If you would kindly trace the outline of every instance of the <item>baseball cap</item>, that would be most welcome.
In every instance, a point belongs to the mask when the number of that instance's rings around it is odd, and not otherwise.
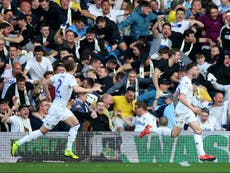
[[[171,85],[172,82],[166,78],[163,78],[159,80],[159,84],[162,84]]]
[[[18,109],[19,111],[25,107],[30,107],[30,105],[22,104],[21,103]]]

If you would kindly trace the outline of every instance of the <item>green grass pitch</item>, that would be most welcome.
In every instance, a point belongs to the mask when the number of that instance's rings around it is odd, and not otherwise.
[[[10,172],[29,172],[33,173],[40,172],[47,172],[45,173],[54,172],[83,172],[108,172],[106,173],[113,172],[141,172],[139,173],[148,172],[219,172],[230,172],[230,163],[215,163],[211,162],[201,163],[191,163],[190,166],[182,166],[177,163],[117,163],[105,162],[83,163],[76,162],[64,163],[39,163],[35,162],[33,163],[0,163],[0,171],[5,173]]]

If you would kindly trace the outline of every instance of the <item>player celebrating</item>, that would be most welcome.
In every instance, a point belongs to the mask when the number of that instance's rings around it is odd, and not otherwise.
[[[66,156],[71,158],[76,159],[79,157],[73,153],[72,150],[72,145],[75,140],[80,125],[78,120],[70,110],[66,107],[72,93],[72,91],[77,92],[82,92],[101,91],[99,87],[94,87],[91,89],[86,89],[81,87],[77,85],[76,81],[73,75],[75,73],[76,69],[76,65],[74,61],[70,60],[66,61],[64,65],[66,70],[66,73],[57,74],[50,78],[51,79],[44,80],[45,87],[51,84],[55,86],[55,98],[49,110],[48,115],[40,129],[34,131],[25,136],[21,139],[19,141],[15,141],[12,146],[11,153],[12,151],[12,156],[14,156],[19,146],[25,143],[33,140],[38,138],[39,137],[44,135],[55,126],[57,125],[59,121],[63,121],[71,127],[68,133],[68,137],[67,144],[64,154]]]
[[[199,75],[199,69],[197,65],[192,63],[187,66],[187,70],[186,74],[181,80],[179,85],[177,89],[179,102],[177,104],[175,108],[175,122],[174,127],[171,133],[171,136],[175,138],[179,135],[185,123],[189,125],[192,129],[194,132],[194,139],[199,156],[200,161],[212,161],[216,159],[216,157],[215,156],[211,156],[205,153],[203,146],[202,131],[201,127],[198,124],[195,114],[199,114],[201,113],[201,109],[197,107],[194,107],[191,102],[193,99],[193,92],[192,79],[197,79]],[[150,125],[147,125],[145,129],[141,132],[140,136],[141,138],[150,133],[150,131],[154,131]]]

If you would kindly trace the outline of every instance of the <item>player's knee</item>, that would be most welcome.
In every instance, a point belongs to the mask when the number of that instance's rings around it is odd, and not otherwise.
[[[175,138],[178,137],[179,133],[173,131],[172,130],[171,137]]]
[[[124,128],[122,127],[118,127],[117,130],[119,132],[123,132],[124,130]]]
[[[202,129],[196,129],[195,132],[196,134],[201,135],[202,135]]]
[[[70,128],[75,132],[77,132],[80,126],[80,124],[78,124],[72,127]]]
[[[198,126],[194,128],[194,133],[201,135],[202,135],[202,129]]]

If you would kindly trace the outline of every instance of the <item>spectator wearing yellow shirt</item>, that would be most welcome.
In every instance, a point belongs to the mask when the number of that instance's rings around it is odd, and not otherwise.
[[[125,130],[129,130],[129,126],[128,125],[123,119],[132,119],[135,114],[134,109],[135,111],[135,102],[136,104],[135,95],[135,89],[132,87],[128,87],[126,92],[124,96],[113,96],[114,108],[114,115],[112,119],[112,120],[114,127],[115,130],[121,132]]]

